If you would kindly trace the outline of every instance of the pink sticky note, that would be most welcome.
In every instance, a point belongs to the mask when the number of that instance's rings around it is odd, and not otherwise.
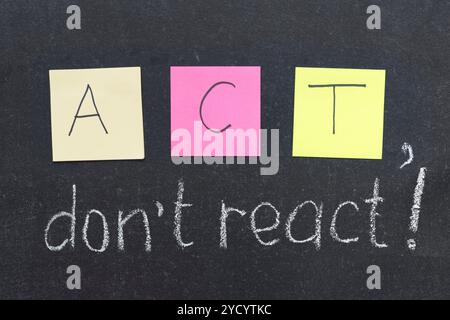
[[[261,98],[260,87],[260,67],[246,67],[223,66],[219,67],[171,67],[171,156],[260,156],[260,102]]]

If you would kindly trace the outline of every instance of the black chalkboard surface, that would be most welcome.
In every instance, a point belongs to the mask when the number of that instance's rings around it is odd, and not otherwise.
[[[360,1],[252,1],[77,0],[82,13],[82,30],[68,30],[66,9],[73,1],[3,0],[0,5],[0,135],[1,147],[0,216],[0,298],[62,298],[229,299],[448,298],[450,294],[450,186],[448,138],[450,134],[449,97],[449,2],[436,0]],[[280,166],[277,175],[262,176],[258,165],[175,165],[170,159],[170,66],[261,66],[261,128],[280,129]],[[52,163],[49,78],[48,70],[141,66],[145,153],[145,160]],[[386,69],[383,160],[292,158],[294,71],[297,66],[374,69]],[[308,199],[322,205],[320,249],[312,243],[292,243],[286,236],[285,224],[295,207]],[[56,252],[49,250],[45,242],[45,230],[50,218],[61,211],[71,212],[73,184],[76,188],[75,245]],[[86,215],[92,209],[102,211],[109,228],[109,246],[103,253],[92,252],[83,242],[82,231]],[[261,245],[252,230],[252,212],[261,202],[270,202],[279,212],[279,227],[259,234],[263,241],[280,240],[272,246]],[[118,250],[118,211],[129,212],[137,208],[147,211],[151,236],[151,251],[145,251],[146,236],[141,219],[130,220],[125,229],[125,249]],[[341,238],[360,237],[356,243],[338,243],[330,234],[333,215],[339,203],[352,200],[359,206],[359,212],[345,211],[338,219]],[[312,208],[299,213],[292,226],[296,237],[305,238],[314,232],[315,222]],[[427,169],[416,232],[410,228],[413,200],[420,168]],[[378,248],[371,241],[371,203],[364,202],[373,196],[375,180],[379,185],[379,196],[385,200],[376,207],[376,239],[388,247]],[[184,242],[194,244],[183,248],[177,241],[176,205],[179,182],[184,185],[183,202],[193,206],[183,208],[180,231]],[[102,242],[102,219],[92,215],[87,233],[91,244],[98,248]],[[227,219],[227,248],[221,246],[221,204],[247,212],[242,216],[234,211]],[[70,290],[66,287],[67,269],[71,264],[81,267],[82,290]],[[382,25],[381,30],[368,30],[366,8],[372,4],[380,5]],[[61,219],[51,230],[51,242],[60,243],[68,237],[70,222]],[[367,267],[377,265],[381,271],[381,290],[369,290],[367,286]],[[274,225],[275,212],[267,206],[258,211],[256,224],[261,227]],[[413,149],[414,161],[400,169],[408,157],[401,149],[406,141]],[[408,239],[415,239],[415,251],[408,248]],[[159,217],[156,201],[165,209]]]

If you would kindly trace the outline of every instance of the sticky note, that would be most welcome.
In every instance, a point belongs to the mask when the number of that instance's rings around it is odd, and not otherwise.
[[[382,159],[385,82],[385,70],[322,68],[297,67],[295,75],[294,119],[293,136],[293,157],[353,158],[366,159]]]
[[[260,152],[260,111],[261,107],[260,76],[260,66],[221,66],[219,67],[171,67],[170,75],[171,91],[171,155],[175,157],[182,156],[258,156]]]
[[[144,147],[143,124],[141,90],[141,74],[140,67],[121,67],[117,68],[55,70],[49,70],[50,86],[51,120],[53,161],[115,160],[144,159]]]

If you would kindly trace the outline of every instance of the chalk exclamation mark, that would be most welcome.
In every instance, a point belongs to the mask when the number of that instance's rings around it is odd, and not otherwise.
[[[425,186],[426,168],[422,167],[419,172],[413,198],[413,204],[411,208],[410,224],[409,227],[410,231],[415,234],[417,232],[422,198],[424,186]],[[407,245],[410,250],[414,251],[416,248],[416,243],[415,239],[407,239]]]

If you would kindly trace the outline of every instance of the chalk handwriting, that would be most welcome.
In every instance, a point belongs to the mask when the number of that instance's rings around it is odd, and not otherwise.
[[[312,244],[314,249],[318,251],[321,249],[324,224],[324,214],[331,216],[329,224],[329,234],[332,241],[345,245],[360,242],[361,234],[355,234],[351,237],[345,238],[337,231],[344,227],[343,222],[339,217],[344,214],[350,217],[359,216],[365,216],[369,220],[367,231],[369,238],[370,245],[377,249],[387,248],[388,244],[377,239],[377,219],[383,218],[380,213],[380,206],[386,199],[380,196],[380,178],[375,178],[370,198],[361,201],[369,206],[367,213],[363,214],[363,209],[354,201],[349,200],[339,203],[336,208],[329,208],[322,202],[316,202],[312,200],[306,200],[297,205],[283,218],[285,211],[278,208],[268,201],[264,201],[253,207],[239,208],[228,205],[225,200],[221,201],[216,213],[219,218],[219,248],[226,250],[230,247],[229,235],[227,226],[231,216],[232,222],[248,227],[239,230],[250,229],[259,245],[268,247],[279,245],[283,240],[295,244],[302,245]],[[50,218],[45,229],[45,244],[50,251],[58,252],[67,248],[75,249],[76,243],[77,205],[77,187],[72,185],[72,208],[71,212],[60,211]],[[85,246],[92,252],[101,253],[108,249],[111,237],[108,222],[105,215],[97,209],[90,209],[85,211],[84,221],[81,237]],[[184,202],[185,185],[183,179],[179,179],[174,211],[172,215],[166,214],[162,203],[154,200],[155,212],[152,219],[165,218],[173,219],[173,235],[176,243],[182,250],[194,245],[194,238],[186,242],[182,235],[182,229],[183,213],[194,204]],[[142,222],[142,231],[145,236],[144,250],[149,253],[152,248],[151,225],[151,219],[144,209],[136,208],[125,215],[124,210],[118,210],[117,223],[117,251],[125,251],[125,228],[128,222],[135,218]],[[416,234],[418,230],[419,215],[421,210],[427,168],[420,168],[413,196],[409,228],[412,233]],[[90,218],[93,214],[101,218],[102,242],[98,245],[92,245],[88,238],[88,229],[99,230],[90,224]],[[301,213],[306,214],[308,212],[314,217],[314,221],[311,225],[312,233],[302,236],[297,228],[298,223],[294,223]],[[52,231],[55,221],[59,221],[59,227],[64,222],[68,227],[66,239],[59,243],[54,243],[54,234],[59,228]],[[409,239],[407,243],[410,250],[415,250],[416,244],[415,239]],[[271,214],[272,220],[267,220],[267,213]],[[195,211],[189,210],[191,216]],[[265,219],[260,218],[264,213]],[[280,237],[284,232],[284,238]],[[235,233],[232,238],[236,238]]]

